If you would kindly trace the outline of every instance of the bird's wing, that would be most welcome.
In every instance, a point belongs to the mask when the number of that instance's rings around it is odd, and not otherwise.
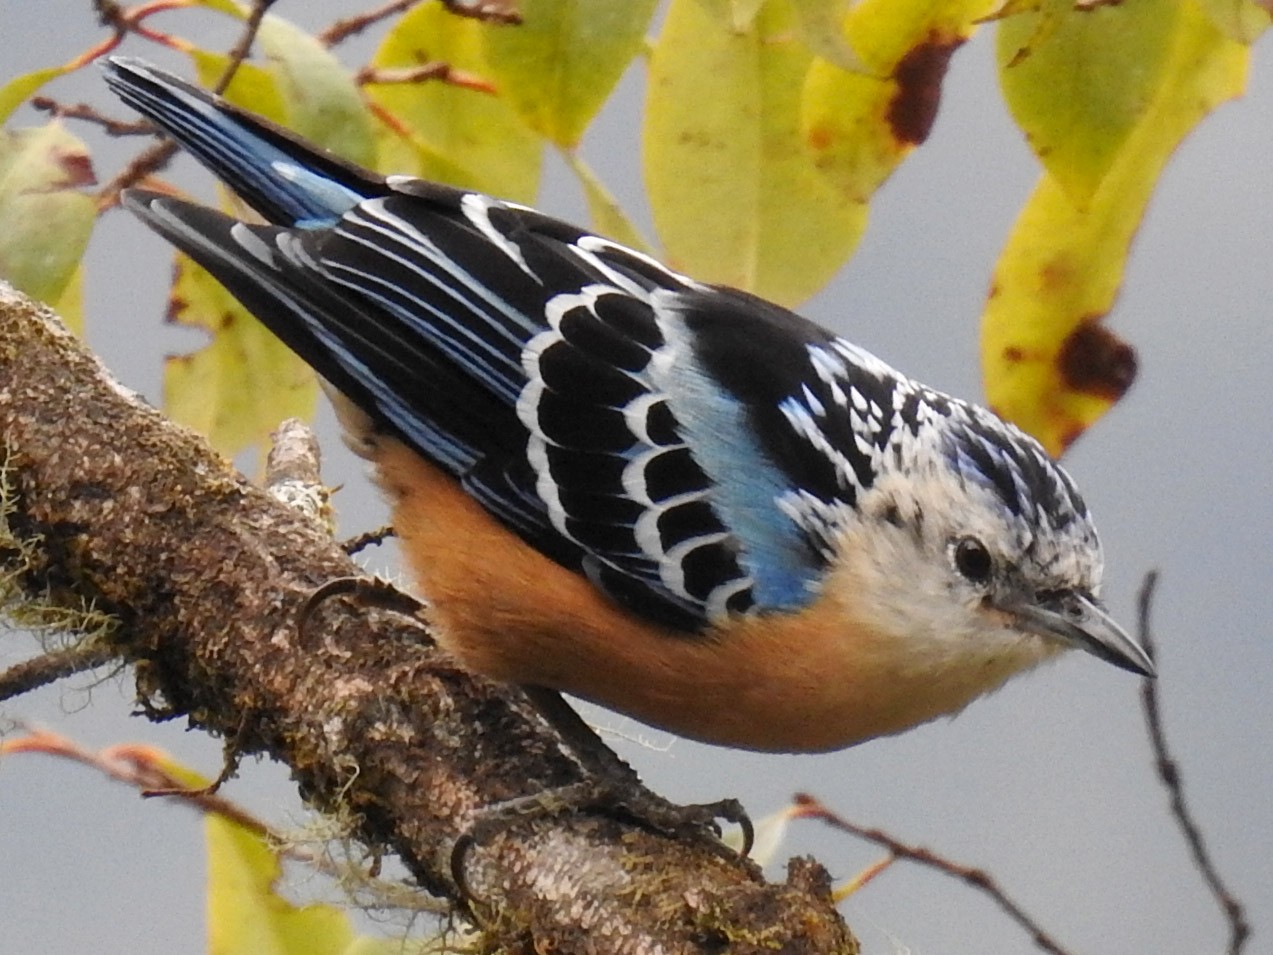
[[[207,208],[153,194],[132,193],[127,200],[147,221],[201,263],[337,388],[457,479],[486,509],[546,555],[587,575],[598,587],[635,611],[682,629],[698,629],[731,613],[798,607],[813,598],[827,555],[819,534],[826,508],[852,502],[853,482],[812,436],[794,430],[791,402],[807,411],[820,439],[854,447],[844,431],[852,424],[829,379],[817,375],[810,355],[837,342],[821,329],[759,299],[694,283],[637,253],[520,207],[417,180],[391,180],[391,194],[357,203],[330,229],[245,225]]]
[[[452,475],[490,512],[547,556],[577,570],[637,613],[693,631],[733,613],[798,607],[814,597],[838,514],[870,480],[874,437],[860,433],[863,387],[870,399],[871,375],[851,384],[838,340],[816,326],[757,298],[692,282],[647,257],[524,207],[408,177],[381,177],[326,155],[283,130],[139,61],[111,59],[106,74],[115,91],[162,126],[273,224],[249,225],[188,202],[134,190],[124,199],[144,220],[201,263],[302,358],[376,420]]]

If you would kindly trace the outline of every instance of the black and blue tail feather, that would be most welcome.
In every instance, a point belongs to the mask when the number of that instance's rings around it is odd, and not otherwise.
[[[107,84],[123,101],[156,123],[271,223],[303,227],[331,226],[357,202],[385,192],[383,180],[356,166],[314,149],[291,133],[255,115],[250,114],[140,60],[113,56],[104,65]]]

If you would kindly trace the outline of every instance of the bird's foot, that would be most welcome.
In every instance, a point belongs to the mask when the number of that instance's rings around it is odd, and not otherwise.
[[[307,636],[312,616],[321,604],[335,597],[343,596],[352,598],[360,606],[389,610],[409,616],[419,617],[426,607],[421,601],[399,589],[389,581],[377,577],[349,576],[332,579],[312,591],[298,610],[296,618],[296,630],[303,641]]]

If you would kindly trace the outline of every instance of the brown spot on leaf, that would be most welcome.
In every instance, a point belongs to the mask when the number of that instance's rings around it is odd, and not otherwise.
[[[818,124],[810,128],[807,134],[807,142],[810,148],[816,151],[821,151],[827,149],[832,145],[834,138],[830,130],[824,124]]]
[[[1116,401],[1128,390],[1136,376],[1137,362],[1134,350],[1102,325],[1098,317],[1088,317],[1063,342],[1057,357],[1057,364],[1063,381],[1071,389]]]
[[[927,139],[936,116],[941,94],[941,86],[952,54],[964,42],[964,38],[930,33],[925,41],[910,49],[899,62],[892,76],[898,88],[889,106],[887,120],[898,141],[917,146]]]
[[[81,150],[59,149],[54,156],[61,175],[57,183],[59,187],[70,188],[95,185],[97,181],[89,155]]]
[[[1067,253],[1061,252],[1056,255],[1041,265],[1039,273],[1041,289],[1046,292],[1055,293],[1068,288],[1075,283],[1076,272],[1072,259]]]

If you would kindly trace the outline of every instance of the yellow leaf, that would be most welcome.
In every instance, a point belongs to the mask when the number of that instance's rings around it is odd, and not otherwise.
[[[64,129],[60,122],[54,121],[41,127],[14,131],[0,129],[0,276],[25,294],[48,304],[57,304],[73,280],[96,219],[96,200],[79,189],[95,182],[90,159],[84,144]]]
[[[317,389],[310,369],[255,319],[210,274],[183,255],[178,255],[169,313],[170,320],[203,328],[212,333],[212,342],[196,353],[168,358],[164,380],[165,409],[173,418],[204,433],[223,454],[232,455],[250,445],[263,445],[280,420],[287,417],[311,418],[316,404]]]
[[[542,154],[542,138],[529,130],[506,101],[487,93],[435,80],[409,83],[367,85],[365,92],[401,128],[381,130],[379,168],[385,171],[413,174],[523,202],[532,202],[537,191]],[[417,67],[426,62],[444,61],[454,68],[480,74],[487,68],[482,52],[484,24],[448,13],[440,4],[426,3],[412,8],[386,36],[371,63],[381,69]]]
[[[82,262],[77,264],[57,301],[53,303],[54,310],[70,330],[82,337],[84,332],[84,269]]]
[[[1086,208],[1077,208],[1057,181],[1046,173],[1017,221],[996,268],[991,293],[982,320],[982,357],[989,403],[999,413],[1038,438],[1054,454],[1059,454],[1122,395],[1135,375],[1135,354],[1100,323],[1111,307],[1121,285],[1128,249],[1159,173],[1182,138],[1213,108],[1243,91],[1249,58],[1247,47],[1223,36],[1193,3],[1185,3],[1174,23],[1172,48],[1151,102]]]
[[[208,880],[207,913],[209,955],[342,955],[355,939],[346,913],[332,906],[315,904],[298,907],[274,892],[282,871],[277,858],[257,833],[216,814],[209,814],[204,822],[208,853]]]
[[[1116,160],[1120,149],[1148,111],[1162,82],[1175,39],[1180,0],[1142,0],[1077,11],[1070,0],[1054,0],[1042,10],[1010,17],[999,24],[998,45],[1001,84],[1009,107],[1042,164],[1077,205],[1088,201]]]
[[[792,0],[792,7],[802,41],[817,55],[836,67],[854,72],[869,72],[868,68],[849,44],[846,29],[847,13],[854,0]]]
[[[936,116],[942,85],[951,56],[975,30],[976,23],[994,8],[994,0],[977,0],[940,4],[919,0],[864,0],[851,8],[843,26],[851,49],[864,67],[846,70],[825,59],[813,63],[802,95],[801,126],[806,142],[826,180],[850,198],[864,203],[914,148],[926,140]]]
[[[1247,44],[1253,43],[1270,25],[1273,20],[1273,13],[1267,2],[1262,5],[1250,0],[1198,0],[1199,5],[1215,26],[1230,39]]]
[[[832,188],[817,171],[798,129],[798,98],[813,55],[794,37],[789,6],[784,0],[768,1],[745,32],[714,19],[694,0],[673,0],[650,62],[649,91],[643,131],[644,166],[655,226],[670,264],[702,280],[742,287],[782,303],[797,303],[821,287],[850,255],[866,226],[866,207]]]
[[[67,72],[65,67],[50,67],[24,74],[14,78],[0,87],[0,123],[2,123],[39,88],[51,80],[63,75]]]
[[[289,121],[289,112],[276,79],[270,70],[265,67],[246,61],[239,64],[229,86],[221,95],[228,101],[282,125],[287,125]],[[225,54],[194,49],[190,53],[200,83],[210,89],[219,81],[230,61]]]
[[[488,25],[481,31],[488,71],[498,84],[498,95],[510,104],[530,127],[565,149],[574,147],[644,43],[645,33],[658,0],[523,0],[519,8],[524,22],[518,26]]]

